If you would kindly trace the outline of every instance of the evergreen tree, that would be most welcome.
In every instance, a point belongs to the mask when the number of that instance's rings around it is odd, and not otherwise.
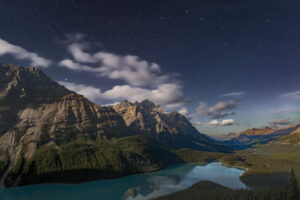
[[[299,192],[299,188],[296,176],[293,167],[290,174],[289,186],[288,184],[287,195],[287,199],[290,200],[300,200]]]

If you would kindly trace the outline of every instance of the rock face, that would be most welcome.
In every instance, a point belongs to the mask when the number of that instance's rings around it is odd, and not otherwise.
[[[200,150],[217,151],[227,151],[228,149],[206,136],[199,133],[195,127],[187,120],[185,116],[176,112],[166,113],[161,107],[156,105],[152,102],[148,100],[144,100],[142,103],[134,102],[134,103],[126,101],[117,104],[113,106],[116,112],[120,114],[123,118],[127,126],[129,127],[137,133],[146,135],[157,138],[159,140],[173,147],[178,148],[186,147]]]
[[[68,90],[51,79],[37,68],[33,67],[27,68],[17,67],[10,65],[0,65],[0,151],[5,152],[9,152],[12,161],[22,152],[26,158],[30,158],[39,146],[51,141],[58,145],[66,140],[74,139],[79,137],[83,137],[95,139],[127,134],[128,130],[123,120],[112,108],[99,106],[91,102],[82,96]]]

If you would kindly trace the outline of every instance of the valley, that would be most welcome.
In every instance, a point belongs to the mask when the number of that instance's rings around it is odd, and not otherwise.
[[[213,162],[221,162],[224,166],[236,168],[247,171],[239,174],[241,180],[249,189],[277,187],[288,184],[290,170],[294,169],[296,178],[300,179],[300,135],[299,125],[276,128],[254,128],[243,132],[224,141],[217,140],[199,132],[184,115],[177,112],[166,112],[159,106],[148,100],[137,102],[122,101],[112,106],[100,106],[58,84],[37,68],[25,68],[2,64],[0,68],[0,121],[2,125],[0,129],[0,175],[4,187],[14,187],[45,183],[60,183],[71,184],[99,180],[118,178],[130,175],[159,171],[175,164],[194,163],[210,166]],[[232,193],[230,189],[215,185],[216,188]],[[208,189],[212,187],[211,183],[200,183],[207,185]],[[196,183],[191,189],[199,187]]]

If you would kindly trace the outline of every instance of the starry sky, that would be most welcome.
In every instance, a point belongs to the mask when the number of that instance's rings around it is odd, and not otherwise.
[[[166,0],[149,0],[145,1],[135,0],[29,0],[25,1],[11,0],[0,0],[0,62],[24,66],[38,66],[46,73],[61,84],[87,97],[98,104],[111,104],[126,99],[132,101],[149,99],[162,106],[168,112],[176,110],[187,116],[201,132],[214,136],[218,136],[232,132],[236,133],[248,128],[264,126],[283,126],[299,123],[300,117],[300,0],[294,0]]]

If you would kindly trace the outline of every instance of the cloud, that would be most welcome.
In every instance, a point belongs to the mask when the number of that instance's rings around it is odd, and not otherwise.
[[[284,115],[294,113],[300,112],[300,109],[295,107],[291,108],[288,108],[280,109],[266,113],[269,115]]]
[[[213,120],[207,123],[207,126],[213,127],[220,126],[230,126],[235,124],[236,123],[235,120],[231,119],[225,119],[221,121],[215,120]]]
[[[29,60],[33,66],[46,67],[48,67],[51,63],[51,61],[42,57],[38,56],[39,55],[33,52],[30,52],[20,46],[14,45],[0,38],[0,56],[8,54],[14,56],[16,59],[21,60]]]
[[[275,126],[279,126],[290,125],[295,123],[295,121],[293,121],[289,118],[286,119],[278,120],[270,122],[268,123],[271,125]]]
[[[226,117],[230,115],[235,115],[235,112],[227,113],[222,113],[223,111],[232,109],[236,107],[237,102],[235,101],[230,101],[224,102],[226,101],[221,101],[212,106],[210,106],[206,103],[204,102],[200,102],[199,105],[196,110],[198,115],[207,115],[212,119],[217,119]]]
[[[85,51],[90,49],[90,43],[82,41],[78,41],[78,39],[81,40],[83,36],[78,35],[76,41],[68,45],[67,48],[74,60],[69,59],[65,59],[59,62],[59,66],[65,67],[72,70],[89,72],[101,77],[106,77],[110,79],[117,79],[122,80],[128,83],[133,86],[139,86],[156,87],[162,84],[169,82],[174,82],[169,74],[161,74],[161,70],[158,64],[153,62],[149,62],[142,59],[135,55],[120,55],[113,53],[101,51],[96,52],[92,53],[88,53]],[[87,66],[86,63],[92,64],[92,66]]]
[[[213,120],[209,122],[206,124],[209,126],[219,126],[220,124],[221,123],[217,120]]]
[[[186,107],[183,107],[179,109],[178,112],[179,113],[183,115],[188,115],[188,111]]]
[[[236,101],[230,101],[226,102],[222,101],[223,102],[218,102],[218,103],[211,107],[209,107],[209,111],[212,112],[220,112],[226,110],[235,108],[236,104]]]
[[[111,89],[104,91],[106,92],[101,92],[101,90],[92,86],[82,84],[78,84],[64,81],[60,81],[59,83],[69,89],[83,95],[88,98],[94,101],[99,99],[100,101],[104,99],[108,100],[121,101],[119,100],[140,101],[138,102],[148,99],[159,105],[164,105],[175,104],[179,102],[183,101],[183,95],[180,90],[181,88],[174,84],[164,84],[159,86],[155,89],[149,90],[151,89],[146,89],[137,87],[133,87],[129,85],[119,85],[115,86]]]
[[[221,125],[224,126],[228,126],[232,125],[236,123],[235,120],[231,119],[224,119],[226,120],[222,120]]]
[[[300,91],[296,91],[294,92],[286,93],[279,95],[282,97],[300,97]]]
[[[122,100],[137,101],[148,99],[158,104],[166,106],[168,108],[176,108],[180,107],[184,104],[185,100],[181,91],[182,88],[179,80],[173,79],[170,74],[162,74],[160,66],[156,63],[146,61],[135,55],[120,55],[113,53],[101,51],[97,51],[91,52],[91,43],[84,41],[85,36],[81,34],[68,35],[66,43],[68,52],[71,54],[72,58],[63,59],[59,62],[59,66],[67,68],[71,70],[90,73],[100,78],[104,77],[113,80],[121,80],[126,82],[122,84],[118,83],[110,89],[105,91],[100,91],[100,89],[94,87],[93,90],[98,91],[94,94],[89,94],[93,86],[80,85],[74,83],[60,82],[64,85],[77,92],[82,94],[84,92],[87,97],[91,99],[96,99],[100,101],[102,99],[118,101]]]
[[[237,113],[233,112],[230,112],[232,113],[211,113],[207,114],[209,115],[211,119],[217,119],[224,118],[231,115],[235,115]]]
[[[202,126],[202,122],[200,120],[196,119],[189,119],[191,122],[193,126],[198,127]]]
[[[231,93],[226,93],[221,95],[221,97],[228,97],[237,96],[241,96],[245,95],[245,92],[233,92]]]
[[[92,86],[88,86],[84,84],[77,84],[69,82],[63,81],[59,81],[58,83],[64,86],[68,89],[82,95],[91,100],[94,101],[101,97],[102,94],[100,89],[96,88]]]

